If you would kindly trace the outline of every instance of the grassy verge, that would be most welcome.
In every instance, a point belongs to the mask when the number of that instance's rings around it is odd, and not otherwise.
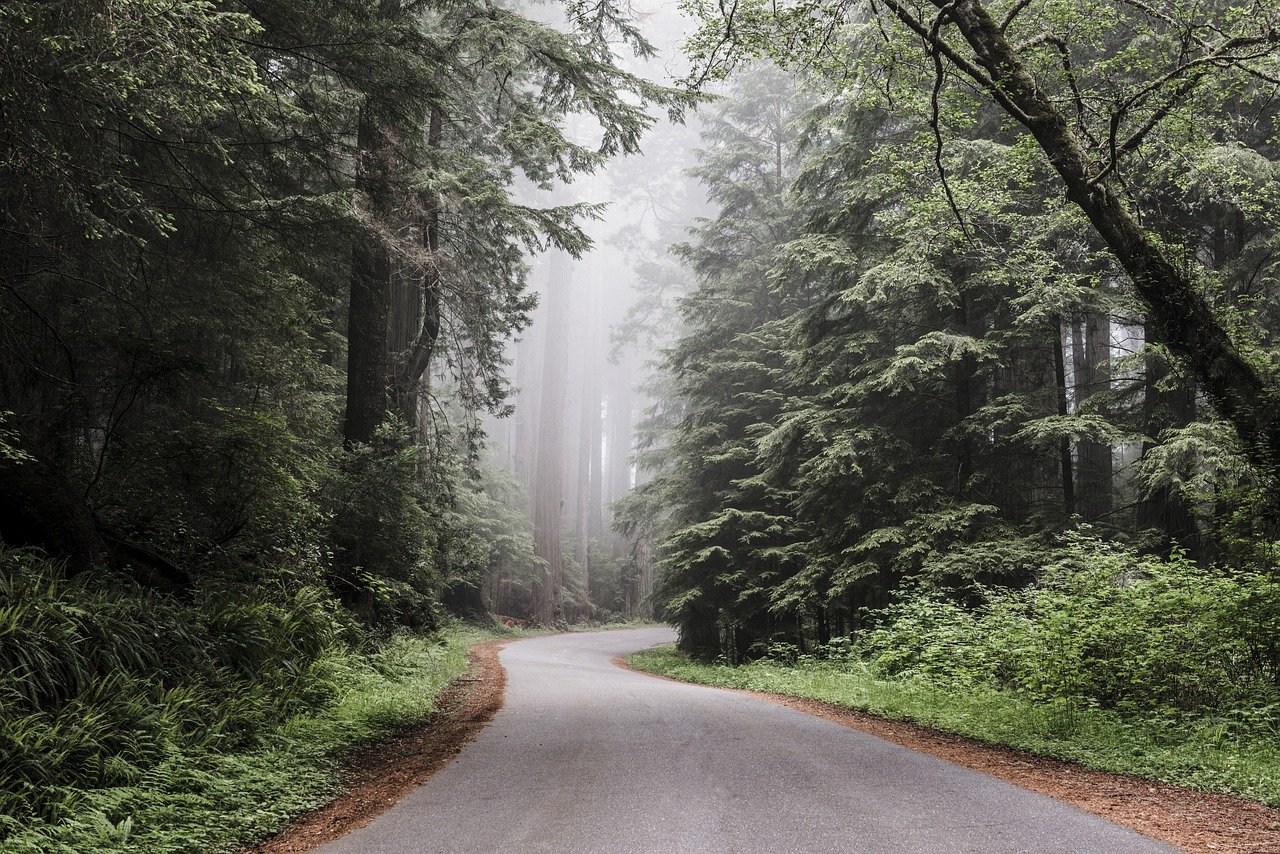
[[[446,686],[467,670],[466,650],[472,645],[501,635],[461,625],[448,629],[436,638],[400,637],[372,657],[336,652],[321,663],[344,689],[318,712],[297,715],[258,737],[250,748],[234,751],[176,751],[130,785],[78,792],[79,806],[67,820],[52,824],[35,823],[27,826],[0,843],[3,854],[53,854],[57,852],[104,852],[144,851],[155,854],[201,851],[233,851],[265,837],[287,825],[292,817],[328,802],[338,790],[342,755],[355,746],[386,735],[429,714]]]
[[[1079,707],[1060,701],[1047,705],[982,687],[943,686],[920,678],[886,679],[877,676],[860,662],[814,662],[796,666],[761,661],[737,667],[696,663],[669,646],[631,655],[629,662],[637,669],[694,683],[810,698],[894,720],[909,721],[992,744],[1017,748],[1041,755],[1068,760],[1096,769],[1241,796],[1280,806],[1280,741],[1276,738],[1236,738],[1225,722],[1207,718],[1191,720],[1131,720],[1097,708]]]

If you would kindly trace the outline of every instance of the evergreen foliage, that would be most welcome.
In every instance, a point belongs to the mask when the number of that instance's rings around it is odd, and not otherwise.
[[[1133,733],[1144,715],[1184,735],[1274,740],[1280,666],[1275,646],[1280,498],[1280,17],[1266,3],[1109,0],[684,3],[703,25],[689,40],[690,87],[667,89],[635,69],[656,55],[625,3],[524,3],[165,0],[10,0],[0,8],[0,845],[36,850],[218,847],[258,837],[332,791],[331,751],[413,716],[463,665],[458,643],[428,641],[454,614],[561,622],[660,612],[679,627],[681,648],[699,659],[852,673],[890,695],[956,689],[1006,716],[1033,708],[1058,732],[1009,735],[1074,756],[1076,716]],[[569,273],[603,207],[567,188],[616,157],[637,154],[660,109],[674,119],[704,101],[701,146],[689,175],[618,171],[659,222],[614,237],[643,291],[613,337],[632,360],[609,391],[569,360]],[[487,449],[485,431],[514,409],[510,359],[537,306],[530,275],[545,251],[556,324],[519,364],[530,386],[537,360],[554,404],[507,434],[507,461]],[[639,388],[652,404],[639,428],[632,490],[632,370],[648,347],[662,351]],[[184,808],[208,818],[230,801],[223,835],[164,828]],[[1159,767],[1170,777],[1218,786],[1223,774],[1175,755]],[[672,130],[653,144],[673,163],[691,146]],[[1252,778],[1226,786],[1278,801],[1280,794]],[[520,478],[542,481],[532,515]],[[617,538],[602,537],[606,490]]]
[[[1120,19],[1091,17],[1085,4],[1014,6],[1015,26],[1049,33],[1019,45],[1021,59],[1085,107],[1073,131],[1096,144],[1107,137],[1090,95],[1137,91],[1118,122],[1151,121],[1107,172],[1161,257],[1178,259],[1209,303],[1191,322],[1226,330],[1233,344],[1207,357],[1168,337],[1169,305],[1158,304],[1088,204],[1060,192],[1061,164],[1039,133],[1019,134],[1009,120],[1010,107],[919,56],[921,37],[884,16],[848,17],[844,5],[736,3],[732,29],[710,5],[691,48],[708,75],[724,77],[730,90],[719,114],[755,129],[771,126],[776,98],[800,107],[790,92],[822,93],[807,109],[796,109],[775,154],[732,144],[733,134],[712,121],[698,174],[717,209],[683,250],[690,292],[680,305],[683,337],[665,353],[665,418],[652,422],[655,477],[631,505],[630,528],[658,527],[659,596],[688,653],[740,662],[784,642],[803,652],[836,636],[891,630],[904,591],[922,589],[948,607],[959,632],[989,591],[1035,590],[1064,558],[1055,538],[1088,522],[1099,541],[1092,563],[1101,577],[1180,571],[1187,554],[1213,580],[1272,570],[1274,559],[1272,473],[1258,423],[1276,408],[1265,389],[1244,406],[1205,359],[1249,359],[1263,378],[1270,371],[1272,326],[1263,316],[1275,294],[1275,271],[1255,251],[1276,232],[1271,210],[1254,202],[1275,191],[1274,111],[1262,83],[1275,60],[1273,45],[1243,22],[1241,39],[1258,48],[1170,95],[1167,110],[1147,102],[1186,70],[1160,78],[1174,36],[1157,18],[1199,34],[1201,12],[1128,8]],[[942,8],[932,37],[979,39],[968,22]],[[789,66],[788,76],[745,63],[763,54]],[[1122,26],[1138,27],[1154,41],[1137,53]],[[1208,613],[1195,631],[1227,637]],[[815,16],[830,23],[828,37],[813,41]],[[972,77],[954,51],[939,58]],[[1233,693],[1220,685],[1206,690],[1230,705]]]

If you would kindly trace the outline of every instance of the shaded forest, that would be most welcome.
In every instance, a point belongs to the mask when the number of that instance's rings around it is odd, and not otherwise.
[[[630,265],[635,247],[586,254],[615,240],[625,220],[604,221],[610,160],[634,154],[654,122],[678,119],[696,99],[654,75],[655,49],[626,8],[606,4],[129,2],[19,2],[0,8],[0,211],[0,661],[0,842],[14,850],[201,849],[251,841],[333,792],[332,754],[431,710],[434,696],[466,667],[458,618],[549,626],[647,613],[648,597],[625,567],[632,547],[606,530],[606,502],[631,487],[631,386],[643,341],[610,337],[627,303],[606,302],[604,264]],[[534,311],[557,331],[533,335]],[[596,316],[598,335],[579,335]]]
[[[157,773],[177,790],[200,760],[263,747],[280,721],[340,705],[346,688],[418,666],[457,620],[544,628],[656,617],[678,626],[682,652],[705,661],[858,659],[888,678],[925,678],[1142,716],[1221,716],[1240,738],[1274,738],[1280,695],[1278,304],[1280,277],[1280,12],[1259,0],[1186,4],[1108,0],[630,4],[599,2],[16,2],[0,6],[0,715],[0,835],[35,850],[75,850],[90,826],[113,839],[147,809]],[[234,831],[246,841],[279,825],[280,817]]]

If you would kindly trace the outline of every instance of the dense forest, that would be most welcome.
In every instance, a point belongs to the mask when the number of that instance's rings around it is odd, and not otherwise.
[[[681,651],[704,661],[859,659],[887,678],[923,678],[1133,715],[1216,716],[1239,737],[1275,738],[1280,702],[1280,301],[1280,10],[1261,0],[986,0],[663,3],[151,0],[16,0],[0,6],[0,713],[0,844],[31,852],[127,845],[133,822],[171,822],[204,768],[249,775],[225,756],[266,756],[281,721],[341,705],[348,687],[408,673],[455,621],[549,627],[656,616],[678,626]],[[299,800],[209,839],[150,839],[151,850],[202,850],[259,837],[314,801]]]
[[[586,344],[619,367],[587,377],[612,384],[569,396],[568,335],[524,336],[537,306],[567,330],[570,265],[590,250],[604,207],[590,197],[592,176],[612,157],[635,153],[655,118],[679,118],[695,97],[650,79],[654,47],[615,4],[228,3],[128,2],[18,2],[0,8],[0,189],[4,222],[0,286],[0,723],[0,835],[18,850],[98,849],[191,810],[190,791],[204,792],[213,814],[226,806],[206,771],[237,778],[228,756],[269,758],[280,721],[343,704],[352,684],[392,680],[435,654],[405,637],[429,637],[455,614],[481,619],[487,609],[542,625],[641,613],[646,597],[618,583],[627,550],[603,526],[605,499],[631,486],[630,427],[620,421],[636,351],[603,332]],[[570,447],[561,422],[571,401],[588,417],[607,392],[612,401],[611,484],[606,492],[586,429],[583,501],[596,495],[592,513],[562,505]],[[520,468],[503,463],[484,430],[508,429],[516,379],[550,403],[523,406],[521,443]],[[311,782],[282,778],[274,791],[297,808]],[[590,587],[601,606],[593,614],[583,579],[588,549],[603,569]],[[142,836],[146,850],[190,850],[194,841]],[[259,834],[281,818],[255,815],[233,833]]]

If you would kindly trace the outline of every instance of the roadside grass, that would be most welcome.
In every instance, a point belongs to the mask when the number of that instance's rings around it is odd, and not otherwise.
[[[1280,739],[1273,734],[1243,736],[1231,722],[1203,717],[1152,717],[1145,719],[1121,717],[1112,712],[1062,700],[1041,703],[981,686],[942,685],[919,677],[882,678],[861,661],[807,661],[793,666],[764,660],[738,666],[698,663],[667,645],[634,654],[627,659],[636,669],[693,683],[809,698],[893,720],[907,721],[995,745],[1011,747],[1044,756],[1073,761],[1090,768],[1244,797],[1280,807]]]
[[[605,622],[581,623],[568,624],[558,628],[545,630],[527,629],[530,634],[560,632],[574,633],[659,628],[670,628],[669,624],[653,620],[637,619],[630,620],[618,619]]]
[[[174,751],[130,785],[65,792],[76,803],[66,820],[55,823],[34,822],[18,829],[0,844],[3,854],[70,854],[142,851],[152,854],[236,851],[285,827],[293,817],[327,803],[341,788],[342,757],[363,743],[383,737],[431,713],[445,687],[468,670],[466,652],[471,645],[499,637],[532,634],[516,630],[500,632],[456,624],[434,637],[398,636],[372,657],[335,649],[314,665],[326,669],[325,680],[343,686],[333,701],[317,711],[296,715],[259,735],[250,748],[233,751]]]

